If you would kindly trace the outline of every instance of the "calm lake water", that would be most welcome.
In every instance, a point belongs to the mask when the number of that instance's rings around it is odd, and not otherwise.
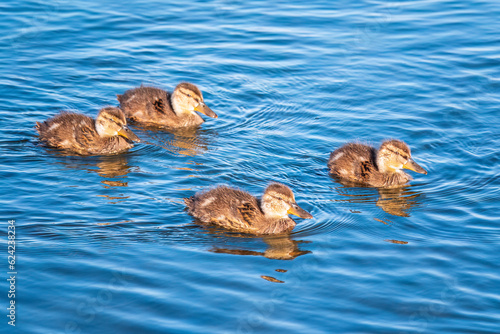
[[[0,188],[2,211],[2,277],[7,277],[7,220],[16,220],[16,328],[21,333],[500,333],[500,211],[500,1],[338,1],[276,2],[223,0],[210,2],[168,1],[6,1],[1,2],[0,47]],[[144,141],[125,154],[106,157],[66,156],[38,144],[34,124],[64,110],[76,110],[93,117],[102,106],[117,104],[115,96],[142,83],[172,90],[181,80],[198,84],[208,105],[219,115],[195,131],[173,133],[133,128]],[[219,183],[239,187],[259,196],[270,181],[284,182],[294,190],[298,204],[315,216],[310,220],[301,220],[289,238],[251,237],[198,226],[184,210],[183,198]],[[415,174],[409,186],[393,191],[343,186],[329,176],[326,164],[330,152],[347,141],[357,140],[378,146],[384,138],[400,138],[410,145],[415,160],[430,172],[426,175]],[[8,283],[2,278],[0,332],[14,332],[7,323]]]

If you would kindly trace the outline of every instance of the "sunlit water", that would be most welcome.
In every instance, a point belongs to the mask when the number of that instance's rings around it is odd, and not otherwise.
[[[499,333],[500,277],[498,258],[500,251],[500,111],[500,3],[496,1],[310,1],[298,3],[249,1],[179,2],[64,1],[42,2],[9,0],[0,3],[0,92],[2,240],[4,247],[2,278],[7,271],[7,220],[17,220],[17,331],[25,333],[272,333],[322,333],[326,332],[399,333]],[[191,81],[202,89],[207,104],[219,115],[195,131],[174,133],[133,128],[144,141],[127,153],[108,157],[70,157],[39,145],[33,125],[63,110],[76,110],[94,117],[101,106],[117,104],[115,96],[141,83],[171,89],[180,81]],[[289,238],[251,237],[198,226],[185,211],[182,199],[215,184],[229,184],[259,195],[270,181],[281,181],[294,189],[298,204],[313,214],[315,219],[301,220]],[[430,172],[426,175],[415,174],[409,186],[392,191],[344,186],[328,176],[326,164],[330,152],[347,141],[357,140],[377,146],[385,138],[400,138],[410,145],[415,160]],[[3,279],[1,328],[7,332],[7,283]]]

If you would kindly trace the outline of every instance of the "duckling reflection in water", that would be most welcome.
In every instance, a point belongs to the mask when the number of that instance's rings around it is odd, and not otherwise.
[[[147,142],[145,143],[160,147],[175,154],[190,156],[195,156],[207,151],[209,146],[209,141],[212,137],[217,135],[216,131],[210,131],[208,137],[205,131],[197,127],[188,127],[172,129],[162,128],[140,124],[135,127],[145,131],[145,135],[154,140],[152,143]]]
[[[360,143],[349,143],[332,152],[328,162],[328,166],[331,175],[346,180],[370,186],[379,187],[393,187],[403,185],[413,178],[402,170],[408,169],[421,174],[427,174],[426,170],[417,164],[411,157],[411,151],[407,144],[402,141],[391,139],[383,142],[378,151],[374,148]]]
[[[104,184],[104,188],[115,187],[127,187],[128,185],[127,179],[128,175],[132,168],[133,167],[128,164],[127,155],[119,155],[115,156],[107,156],[99,157],[100,161],[96,163],[97,169],[89,169],[98,173],[98,175],[102,177],[101,183]]]
[[[415,208],[421,205],[421,195],[419,192],[412,190],[408,186],[403,188],[385,189],[378,189],[379,194],[380,196],[376,203],[377,206],[387,213],[395,216],[406,217],[410,217],[410,212]]]
[[[313,252],[306,250],[302,250],[299,248],[299,244],[304,243],[308,243],[310,242],[292,240],[287,234],[282,236],[264,236],[263,240],[269,247],[263,252],[240,249],[234,249],[215,247],[209,250],[212,252],[218,253],[238,255],[242,255],[263,256],[270,259],[287,260],[292,260],[298,257]]]
[[[202,113],[210,117],[216,118],[218,117],[204,102],[202,94],[198,87],[193,84],[184,82],[177,85],[172,94],[159,88],[143,86],[126,91],[123,95],[116,95],[120,105],[128,118],[135,122],[150,125],[163,126],[171,128],[187,127],[197,126],[205,122],[195,111]]]
[[[267,187],[261,200],[260,201],[256,198],[248,193],[240,190],[222,186],[204,192],[198,193],[191,197],[184,200],[188,208],[188,213],[199,219],[202,223],[217,225],[232,230],[246,233],[259,234],[273,234],[290,232],[295,227],[296,223],[293,219],[289,218],[288,214],[296,215],[302,218],[310,219],[313,216],[299,207],[295,201],[294,195],[290,188],[282,184],[276,183],[272,183]]]
[[[39,134],[40,140],[50,147],[62,149],[82,155],[113,154],[121,152],[133,147],[132,141],[140,142],[140,139],[128,128],[124,114],[119,108],[111,107],[101,109],[95,121],[86,115],[67,112],[62,112],[50,119],[41,123],[37,122],[35,127]]]
[[[371,190],[366,188],[362,190],[354,187],[359,187],[359,183],[355,183],[340,179],[337,181],[345,187],[337,187],[335,188],[339,195],[349,198],[346,200],[341,200],[341,202],[356,204],[356,211],[358,211],[362,208],[358,204],[374,204],[387,213],[395,216],[406,217],[410,217],[410,212],[414,209],[422,205],[423,194],[414,187],[409,185],[395,188],[375,188]]]

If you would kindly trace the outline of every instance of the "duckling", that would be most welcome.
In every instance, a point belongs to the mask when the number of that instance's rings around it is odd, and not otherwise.
[[[201,91],[193,84],[184,82],[177,85],[172,94],[159,88],[141,86],[127,91],[122,95],[116,95],[122,109],[127,117],[135,122],[150,125],[162,126],[172,128],[188,127],[197,126],[205,121],[195,111],[202,113],[213,118],[218,118],[217,114],[210,109],[204,102]]]
[[[113,107],[106,107],[101,109],[95,121],[90,117],[82,114],[63,112],[41,123],[37,121],[35,127],[39,134],[40,140],[50,147],[64,149],[82,155],[105,154],[111,154],[118,153],[133,147],[132,141],[140,142],[140,140],[127,126],[125,115],[119,108]]]
[[[188,213],[199,219],[202,223],[217,225],[235,231],[256,234],[273,234],[289,232],[295,227],[296,223],[293,219],[289,218],[287,214],[292,214],[302,218],[311,219],[312,215],[299,207],[295,200],[292,190],[288,187],[279,183],[272,183],[266,188],[263,196],[260,201],[256,198],[247,192],[225,186],[221,186],[202,193],[198,193],[191,197],[183,199],[188,207]]]
[[[328,166],[332,175],[341,179],[354,182],[376,187],[392,187],[402,185],[412,179],[411,176],[402,171],[402,169],[408,169],[421,174],[427,174],[427,171],[417,164],[411,157],[411,151],[407,144],[399,140],[391,139],[383,142],[378,151],[374,148],[360,143],[349,143],[332,152],[328,162]]]

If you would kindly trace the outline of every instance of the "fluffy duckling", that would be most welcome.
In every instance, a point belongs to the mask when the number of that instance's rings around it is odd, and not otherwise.
[[[101,109],[95,121],[90,117],[82,114],[63,112],[41,123],[36,121],[36,130],[38,131],[40,140],[50,147],[68,150],[81,155],[106,154],[114,154],[128,149],[134,146],[132,141],[140,141],[138,137],[127,127],[126,119],[123,113],[119,108],[113,107],[106,107]]]
[[[421,174],[427,174],[426,170],[417,164],[411,157],[411,151],[407,144],[399,140],[391,139],[383,142],[378,151],[374,148],[360,143],[349,143],[332,152],[328,162],[328,166],[332,175],[345,180],[376,187],[392,187],[402,185],[412,179],[410,175],[406,174],[402,169],[408,169]]]
[[[176,87],[172,94],[159,88],[141,86],[127,91],[122,95],[116,95],[122,109],[127,117],[135,122],[147,125],[165,126],[171,128],[176,128],[194,126],[198,126],[205,121],[195,111],[199,112],[214,118],[218,117],[204,102],[201,91],[193,84],[183,82]]]
[[[288,213],[307,219],[312,218],[312,215],[299,207],[295,200],[292,190],[283,184],[273,183],[267,187],[261,200],[259,200],[247,192],[223,186],[218,187],[202,193],[198,193],[191,197],[184,200],[188,208],[188,213],[199,219],[204,223],[217,225],[232,230],[246,233],[259,234],[274,234],[278,233],[289,232],[294,228],[296,224],[294,220],[288,217]]]

